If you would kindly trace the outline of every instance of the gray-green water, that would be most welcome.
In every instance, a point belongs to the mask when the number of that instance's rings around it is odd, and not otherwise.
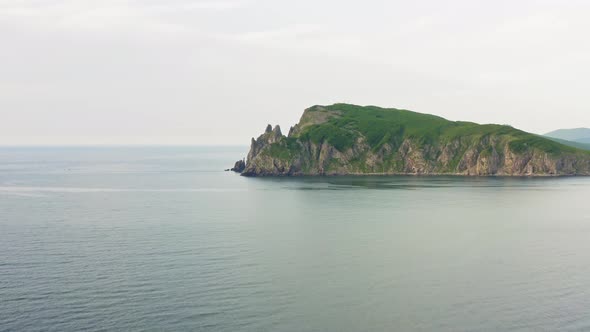
[[[590,178],[534,179],[422,177],[359,177],[278,179],[245,178],[221,170],[246,153],[246,148],[4,148],[0,149],[0,331],[159,330],[236,331],[429,331],[590,330]]]

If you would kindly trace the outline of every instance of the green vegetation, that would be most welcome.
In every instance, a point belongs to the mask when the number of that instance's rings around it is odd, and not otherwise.
[[[512,151],[517,153],[521,153],[531,149],[531,148],[535,148],[547,153],[556,154],[566,152],[575,153],[576,149],[570,146],[567,146],[542,137],[531,134],[524,133],[519,135],[514,135],[514,140],[510,141],[509,145]]]
[[[269,149],[267,153],[272,156],[279,159],[285,160],[289,160],[291,159],[300,152],[300,146],[297,142],[297,138],[285,138],[279,142],[272,144]]]
[[[336,124],[328,123],[327,124],[315,125],[309,127],[299,138],[306,140],[311,140],[312,142],[320,144],[325,140],[335,147],[337,150],[343,151],[353,146],[357,136],[355,132],[345,128],[340,127]]]
[[[305,128],[299,137],[304,140],[308,139],[316,143],[327,141],[340,151],[344,151],[353,146],[357,138],[362,134],[373,151],[377,151],[385,144],[390,144],[394,149],[399,147],[405,138],[410,138],[422,145],[431,145],[459,139],[465,142],[470,142],[474,143],[491,136],[500,137],[503,141],[508,142],[511,149],[515,152],[520,153],[533,149],[537,149],[546,153],[557,154],[564,152],[575,153],[581,152],[573,147],[516,129],[510,126],[489,124],[484,125],[468,122],[453,122],[437,116],[398,109],[387,109],[374,106],[359,106],[347,104],[336,104],[328,106],[314,106],[308,111],[312,112],[324,110],[338,112],[339,116],[332,116],[324,123],[311,125]]]

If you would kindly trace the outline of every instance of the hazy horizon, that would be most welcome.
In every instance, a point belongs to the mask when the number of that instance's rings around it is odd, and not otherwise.
[[[435,1],[334,1],[218,0],[196,1],[81,1],[63,0],[29,1],[7,0],[0,2],[0,35],[5,45],[0,58],[0,108],[4,114],[0,127],[0,146],[93,145],[248,145],[251,137],[260,135],[268,123],[280,125],[285,133],[309,106],[340,102],[406,109],[441,116],[450,120],[505,124],[538,134],[566,128],[590,127],[586,89],[589,70],[590,43],[586,41],[590,3],[579,1],[503,1],[487,2],[455,0],[442,3]]]

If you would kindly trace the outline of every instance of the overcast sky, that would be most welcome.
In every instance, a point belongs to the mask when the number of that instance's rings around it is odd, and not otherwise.
[[[280,124],[285,132],[296,123],[305,107],[340,102],[401,108],[438,115],[454,120],[507,124],[539,134],[559,128],[590,127],[590,1],[518,1],[432,0],[428,1],[264,0],[0,0],[0,144],[249,144],[250,137],[261,134],[267,123]]]

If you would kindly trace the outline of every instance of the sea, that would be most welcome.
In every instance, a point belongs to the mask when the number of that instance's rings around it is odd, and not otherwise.
[[[0,148],[0,331],[443,331],[590,331],[590,177],[539,178],[394,176],[247,178],[225,170],[246,155],[248,147],[4,147]]]

